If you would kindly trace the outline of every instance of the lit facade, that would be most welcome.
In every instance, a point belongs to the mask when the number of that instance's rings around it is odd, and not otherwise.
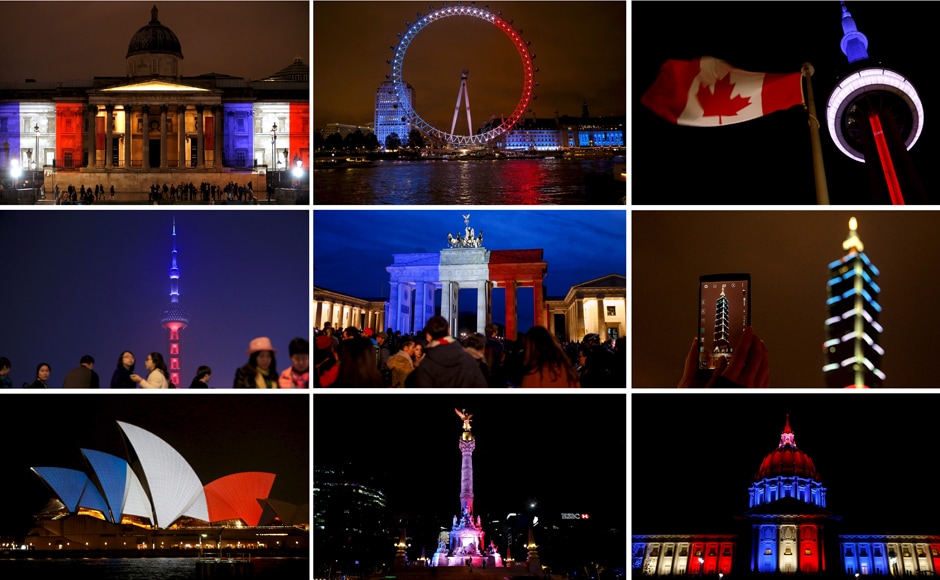
[[[308,67],[299,59],[267,78],[254,81],[222,75],[183,76],[183,56],[179,38],[159,21],[154,5],[150,22],[132,36],[126,57],[127,76],[56,82],[0,83],[0,168],[8,168],[14,163],[43,172],[46,189],[77,182],[77,174],[88,175],[87,181],[114,187],[120,191],[145,192],[152,182],[204,181],[221,186],[232,180],[232,169],[255,173],[256,191],[264,186],[265,172],[301,164],[309,169],[310,128]],[[174,172],[187,170],[186,177]]]
[[[548,311],[549,331],[563,341],[571,341],[580,342],[586,334],[596,333],[604,340],[609,339],[614,340],[625,335],[626,327],[626,277],[618,274],[611,274],[572,286],[564,298],[546,300],[546,307]]]
[[[32,469],[53,491],[67,513],[97,512],[92,516],[113,523],[120,523],[130,516],[144,519],[152,528],[169,528],[185,517],[208,523],[239,519],[250,525],[257,524],[260,514],[256,499],[267,499],[274,480],[275,475],[252,472],[235,474],[218,479],[204,487],[194,470],[178,452],[156,435],[131,424],[117,421],[136,459],[133,464],[119,457],[92,450],[82,450],[93,478],[82,471],[55,467],[36,467]],[[213,499],[207,503],[207,495]]]
[[[849,576],[886,575],[895,576],[934,575],[940,567],[940,536],[929,535],[875,534],[840,534],[836,528],[841,518],[827,509],[828,490],[812,458],[797,447],[788,416],[777,448],[764,458],[748,490],[748,508],[737,520],[741,525],[739,534],[687,534],[633,535],[631,567],[635,575],[654,576],[717,574],[782,574],[817,575],[831,573]]]
[[[179,279],[180,273],[177,262],[176,232],[174,219],[172,232],[173,246],[171,255],[170,280],[170,302],[164,307],[161,318],[162,327],[169,331],[169,354],[167,358],[169,365],[170,382],[177,388],[181,385],[180,378],[181,372],[180,355],[180,331],[188,327],[188,314],[185,308],[179,304]]]
[[[406,144],[413,125],[406,118],[396,93],[394,85],[390,80],[382,83],[376,91],[375,104],[374,131],[381,147],[385,147],[387,137],[393,133],[397,134],[402,145]],[[409,83],[403,82],[402,97],[408,101],[408,108],[414,107],[414,89]]]
[[[827,337],[824,347],[827,361],[823,369],[828,387],[857,388],[881,387],[886,377],[879,364],[884,351],[878,341],[883,328],[877,320],[882,308],[877,299],[880,289],[876,281],[879,271],[864,252],[864,246],[857,233],[857,220],[853,217],[849,223],[849,234],[842,246],[845,253],[841,258],[829,264],[828,296],[827,300],[828,316],[825,322]]]

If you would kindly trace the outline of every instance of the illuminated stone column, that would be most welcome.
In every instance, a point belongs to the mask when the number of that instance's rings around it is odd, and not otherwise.
[[[203,116],[204,106],[200,105],[196,105],[196,119],[197,141],[197,168],[205,168],[204,133],[204,120]]]
[[[142,105],[142,169],[150,169],[149,156],[149,115],[150,105]]]
[[[489,285],[487,280],[482,280],[477,283],[477,305],[476,330],[483,335],[485,332],[485,326],[489,319]]]
[[[185,117],[186,105],[177,105],[177,116],[178,156],[177,167],[180,168],[186,167],[186,150],[185,146],[186,140],[186,126]]]
[[[113,135],[113,131],[114,105],[110,104],[105,105],[105,140],[104,163],[104,168],[111,168],[113,165],[112,161]]]
[[[212,113],[214,120],[213,124],[214,138],[213,147],[214,157],[213,166],[220,169],[223,165],[222,149],[223,135],[222,133],[223,129],[222,106],[212,106]]]
[[[168,164],[167,151],[167,119],[168,105],[160,105],[160,168],[163,169],[167,168]]]
[[[517,282],[514,280],[507,280],[505,283],[505,330],[507,340],[515,340],[518,326],[517,321],[517,299],[516,295],[517,289]]]
[[[124,167],[126,168],[131,167],[131,153],[132,149],[131,145],[132,139],[132,127],[133,105],[129,104],[124,104],[124,111],[125,124],[124,131]]]
[[[597,310],[596,317],[597,330],[596,331],[600,337],[600,341],[603,342],[606,340],[606,324],[605,317],[604,294],[596,295]]]

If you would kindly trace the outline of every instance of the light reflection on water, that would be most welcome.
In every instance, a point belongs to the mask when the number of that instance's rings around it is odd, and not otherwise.
[[[377,161],[375,167],[354,167],[314,170],[314,205],[445,205],[449,204],[472,205],[529,205],[542,204],[619,205],[625,203],[625,183],[613,180],[614,159],[567,160],[559,159],[519,159],[515,160],[483,160]]]
[[[97,580],[193,580],[196,576],[195,558],[98,558],[91,559],[0,559],[0,578],[15,580],[31,578],[93,578]],[[309,560],[300,558],[253,558],[253,580],[266,579],[301,580],[309,578]]]

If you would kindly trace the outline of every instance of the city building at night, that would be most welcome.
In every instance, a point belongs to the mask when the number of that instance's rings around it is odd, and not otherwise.
[[[844,253],[841,258],[830,263],[827,302],[828,316],[825,322],[827,339],[823,344],[826,354],[826,363],[823,368],[828,387],[843,388],[858,388],[881,387],[886,376],[880,368],[881,356],[885,353],[878,341],[883,328],[877,321],[882,308],[877,301],[880,288],[876,281],[880,272],[864,252],[864,246],[857,233],[858,222],[853,216],[849,223],[849,233],[842,245]]]
[[[183,76],[183,44],[173,31],[159,20],[157,7],[153,5],[149,21],[131,36],[125,57],[127,76],[56,82],[0,83],[0,166],[5,172],[16,165],[42,179],[46,191],[83,183],[114,187],[120,194],[147,192],[151,184],[189,182],[223,186],[231,181],[254,182],[254,191],[265,190],[268,173],[301,166],[309,170],[310,124],[308,67],[300,57],[263,79],[250,80],[217,73]],[[185,18],[185,8],[171,4],[172,18]],[[117,55],[101,55],[104,60]]]
[[[396,134],[403,145],[408,141],[408,137],[413,125],[403,115],[401,106],[392,81],[385,81],[376,89],[375,103],[374,130],[380,146],[384,149],[388,137],[392,134]],[[404,81],[402,92],[402,98],[407,100],[409,107],[413,107],[415,98],[413,86]]]
[[[824,479],[810,456],[798,447],[788,416],[777,447],[762,460],[748,490],[748,509],[734,518],[739,533],[657,534],[634,534],[632,540],[632,567],[634,574],[647,576],[756,575],[762,574],[863,575],[935,575],[940,565],[940,536],[924,535],[842,533],[840,529],[842,517],[828,510],[828,489]]]
[[[188,312],[179,302],[179,283],[180,271],[177,263],[176,228],[174,218],[172,232],[173,243],[169,276],[170,276],[170,284],[169,303],[164,307],[161,317],[161,325],[169,331],[169,380],[177,388],[181,387],[180,378],[181,373],[180,356],[180,331],[188,326],[189,319]]]
[[[843,154],[867,166],[872,201],[897,205],[909,203],[927,203],[926,191],[917,174],[908,152],[918,140],[924,128],[924,107],[919,95],[912,83],[900,73],[885,67],[881,62],[869,62],[867,37],[859,31],[851,14],[843,1],[842,8],[842,26],[844,34],[840,46],[848,61],[850,69],[843,75],[829,97],[826,113],[829,131],[833,141]]]
[[[553,119],[531,118],[522,119],[497,141],[497,146],[507,151],[545,151],[591,149],[596,148],[610,148],[617,149],[625,147],[625,118],[615,116],[587,117],[557,116]],[[490,125],[499,124],[499,119],[491,119],[480,131],[486,131]]]
[[[614,340],[625,335],[626,327],[626,277],[618,274],[610,274],[605,276],[574,285],[563,298],[547,299],[545,303],[549,316],[549,331],[561,341],[578,341],[587,334],[597,334],[605,340]]]
[[[171,446],[155,435],[134,425],[118,421],[129,453],[129,460],[91,449],[81,449],[87,466],[86,471],[56,467],[35,467],[31,469],[55,496],[35,518],[36,522],[24,543],[31,550],[64,550],[75,549],[116,550],[195,547],[202,544],[216,546],[241,544],[257,547],[285,547],[307,549],[309,533],[308,506],[297,506],[268,497],[276,477],[274,473],[242,472],[224,476],[204,485],[188,462]]]

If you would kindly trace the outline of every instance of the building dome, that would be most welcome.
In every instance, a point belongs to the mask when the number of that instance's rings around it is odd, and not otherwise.
[[[150,23],[139,29],[133,36],[128,46],[127,58],[135,55],[148,54],[169,54],[182,59],[181,45],[175,33],[170,29],[160,23],[157,17],[158,10],[154,4],[151,11],[152,15]]]
[[[813,460],[806,454],[797,448],[794,435],[789,424],[789,417],[787,416],[786,424],[782,433],[779,446],[764,458],[758,472],[755,476],[755,481],[782,476],[793,476],[811,479],[819,481],[821,478],[816,469]]]

